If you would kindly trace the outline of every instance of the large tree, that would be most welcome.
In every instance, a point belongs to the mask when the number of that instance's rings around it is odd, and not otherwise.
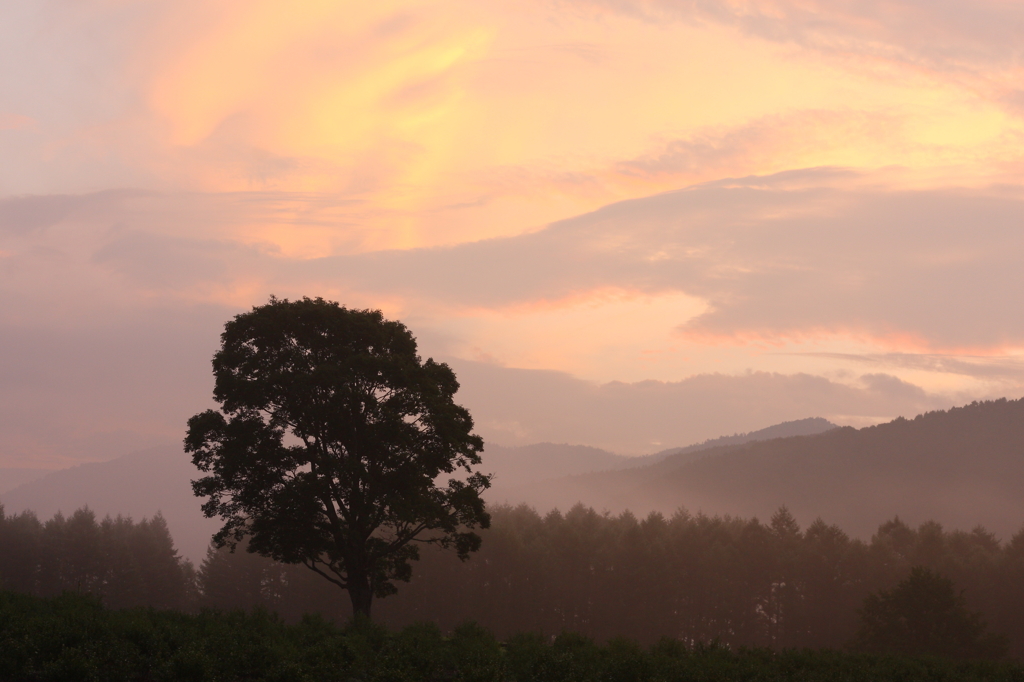
[[[482,542],[473,529],[490,525],[480,493],[489,486],[489,477],[475,470],[483,445],[468,411],[452,400],[459,384],[448,365],[419,357],[414,337],[401,322],[385,320],[379,311],[350,309],[319,298],[292,301],[271,298],[269,302],[226,323],[220,350],[214,355],[215,397],[222,409],[205,411],[189,419],[185,448],[198,468],[209,475],[192,483],[196,495],[209,498],[202,507],[206,516],[225,520],[213,542],[231,547],[248,537],[247,550],[287,563],[300,563],[349,592],[354,613],[369,616],[372,599],[395,593],[395,580],[409,581],[421,542],[454,549],[463,560]]]

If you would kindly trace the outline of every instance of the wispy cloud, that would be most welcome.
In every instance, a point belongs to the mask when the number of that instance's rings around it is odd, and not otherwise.
[[[800,354],[811,357],[816,357],[884,368],[905,368],[983,378],[998,378],[1018,383],[1024,378],[1024,357],[1005,355],[985,356],[959,355],[955,356],[929,353],[885,353],[867,354],[816,352]]]
[[[879,156],[882,146],[891,151],[894,145],[902,147],[906,160],[937,154],[936,146],[911,142],[903,132],[907,121],[891,112],[877,112],[829,110],[809,110],[767,116],[733,127],[709,127],[694,131],[689,136],[659,141],[644,153],[634,158],[617,162],[612,169],[614,173],[676,187],[743,175],[752,175],[762,178],[791,170],[823,166],[842,167],[847,174],[863,160]],[[859,141],[856,151],[850,143],[853,139]],[[823,178],[820,172],[816,179],[820,183]]]
[[[978,72],[995,67],[1016,67],[1020,54],[1019,31],[1024,22],[1024,10],[1018,4],[999,0],[930,2],[926,0],[883,0],[874,2],[806,0],[591,0],[561,0],[560,5],[600,8],[653,21],[675,19],[728,23],[758,37],[836,53],[855,53],[899,60],[940,70]]]
[[[900,163],[924,174],[944,168],[947,176],[1004,174],[1020,155],[1019,125],[1001,110],[1019,100],[1011,28],[1019,13],[1007,3],[984,2],[966,11],[962,3],[667,2],[375,3],[355,10],[318,2],[210,4],[191,0],[175,3],[16,3],[0,31],[0,57],[13,67],[0,76],[4,120],[20,122],[1,131],[0,193],[75,194],[124,186],[163,192],[276,192],[330,196],[365,206],[341,216],[332,230],[303,246],[306,253],[326,254],[354,241],[376,248],[444,245],[518,233],[619,200],[730,176],[762,175],[814,165],[877,168]],[[976,65],[964,83],[901,72],[891,77],[863,71],[872,49],[930,70],[947,64]],[[848,59],[821,61],[819,51],[843,46]],[[287,241],[288,227],[262,230],[264,239]],[[779,43],[816,51],[802,57]]]

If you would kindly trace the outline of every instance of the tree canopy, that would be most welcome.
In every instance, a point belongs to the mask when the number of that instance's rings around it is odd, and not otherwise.
[[[419,358],[414,337],[401,322],[385,320],[380,311],[350,309],[320,298],[291,301],[273,298],[226,323],[213,363],[215,379],[214,397],[221,407],[191,417],[184,445],[198,468],[209,475],[192,483],[195,495],[205,497],[204,514],[225,520],[213,542],[231,547],[248,537],[247,549],[284,563],[302,564],[349,592],[355,614],[369,615],[372,598],[395,593],[395,580],[409,580],[420,542],[453,548],[463,560],[481,544],[473,529],[490,525],[480,493],[489,486],[489,477],[476,470],[483,445],[468,411],[453,401],[459,385],[447,364]]]

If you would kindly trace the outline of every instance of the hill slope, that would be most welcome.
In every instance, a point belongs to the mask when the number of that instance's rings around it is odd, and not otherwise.
[[[724,446],[745,444],[750,442],[795,436],[814,435],[838,428],[836,425],[821,417],[815,417],[785,422],[752,432],[720,437],[685,447],[668,449],[651,455],[631,458],[630,466],[649,465],[670,457],[678,461],[694,460],[701,459],[711,453],[706,452]]]
[[[682,457],[700,458],[718,446],[738,444],[787,436],[817,434],[837,427],[823,418],[809,418],[774,425],[761,430],[721,437],[685,447],[667,449],[647,456],[626,456],[587,446],[547,443],[513,447],[487,445],[484,454],[484,470],[495,473],[494,490],[506,496],[516,497],[521,486],[531,486],[539,481],[600,471],[617,470],[653,464],[669,457]]]
[[[876,530],[878,524],[897,515],[914,524],[933,519],[953,527],[970,528],[980,524],[1006,538],[1024,525],[1024,399],[1012,401],[1004,399],[936,412],[863,429],[839,428],[817,435],[792,437],[709,449],[695,462],[690,453],[673,454],[651,465],[624,471],[604,472],[568,477],[536,485],[521,497],[538,508],[565,507],[578,502],[615,512],[628,508],[642,514],[654,510],[670,513],[680,507],[708,513],[766,517],[785,504],[803,524],[819,516],[853,534],[866,537]]]

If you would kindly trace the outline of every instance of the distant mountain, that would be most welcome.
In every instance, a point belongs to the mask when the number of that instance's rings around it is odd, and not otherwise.
[[[482,455],[482,471],[494,474],[493,487],[504,489],[513,489],[542,480],[624,467],[628,465],[633,458],[586,446],[548,443],[540,443],[532,445],[513,447],[487,444]]]
[[[66,516],[82,506],[88,506],[100,517],[122,515],[138,520],[162,512],[180,554],[197,562],[203,558],[211,536],[219,527],[216,521],[203,518],[200,508],[201,501],[192,495],[190,481],[200,476],[179,444],[149,449],[105,462],[85,464],[53,472],[0,494],[0,501],[9,515],[31,509],[43,521],[61,510]]]
[[[855,535],[868,538],[882,522],[898,515],[912,525],[933,519],[950,527],[969,529],[979,524],[1005,539],[1022,528],[1024,521],[1024,399],[1011,401],[1004,399],[936,412],[863,429],[837,428],[818,434],[719,446],[701,451],[702,456],[695,460],[692,451],[678,451],[646,466],[565,477],[521,488],[517,499],[542,509],[565,508],[577,502],[615,513],[628,508],[641,515],[655,510],[670,514],[681,506],[692,512],[767,518],[783,504],[805,525],[819,516]]]
[[[51,472],[52,470],[29,468],[0,468],[0,495],[19,486],[42,477]]]
[[[679,461],[696,460],[708,455],[708,450],[713,450],[722,446],[745,444],[749,442],[796,436],[814,435],[834,429],[839,427],[823,418],[815,417],[785,422],[756,431],[711,439],[689,446],[664,450],[650,455],[630,458],[630,466],[643,466],[655,463],[671,456]]]
[[[513,501],[526,494],[529,488],[542,481],[595,472],[626,469],[650,465],[670,457],[700,459],[721,445],[731,445],[788,436],[817,434],[838,427],[823,418],[810,418],[796,421],[786,422],[753,432],[721,437],[685,447],[670,448],[648,456],[626,456],[587,446],[545,443],[515,447],[486,445],[483,455],[483,471],[495,474],[492,488],[488,493],[488,498],[494,501]]]

